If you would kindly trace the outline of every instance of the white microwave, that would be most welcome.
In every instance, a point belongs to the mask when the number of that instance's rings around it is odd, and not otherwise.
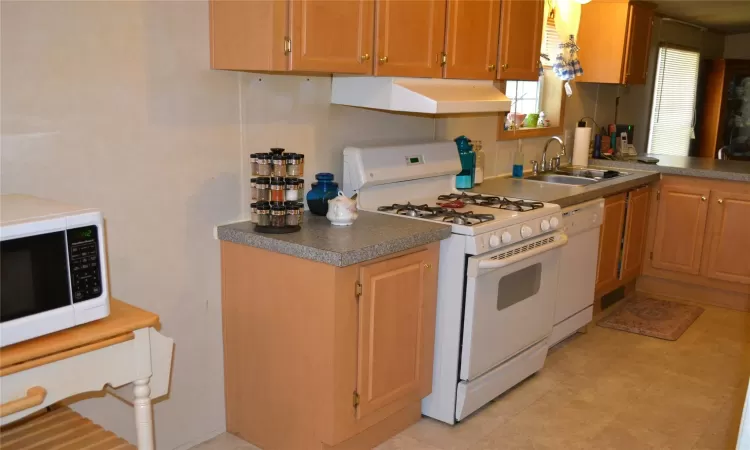
[[[7,194],[0,196],[0,347],[2,347],[106,317],[109,313],[109,294],[102,212],[26,195]]]

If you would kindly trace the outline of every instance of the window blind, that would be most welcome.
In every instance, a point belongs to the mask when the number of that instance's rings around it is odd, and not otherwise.
[[[699,67],[699,52],[665,46],[660,46],[659,51],[651,114],[650,129],[647,152],[651,154],[661,154],[685,156],[689,155],[690,142],[693,136],[693,131],[695,116],[696,91]]]
[[[544,66],[552,66],[558,53],[560,53],[559,45],[560,43],[560,39],[556,30],[554,14],[552,14],[547,17],[544,28],[542,40],[542,45],[541,52],[546,54],[551,59],[548,61],[543,61]]]

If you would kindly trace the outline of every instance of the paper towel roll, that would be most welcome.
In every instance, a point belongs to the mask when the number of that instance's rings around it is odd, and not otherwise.
[[[576,166],[587,166],[589,157],[589,150],[592,128],[582,127],[575,128],[572,164]]]

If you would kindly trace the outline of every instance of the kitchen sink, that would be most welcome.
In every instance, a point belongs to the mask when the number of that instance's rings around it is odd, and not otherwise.
[[[548,174],[541,174],[525,178],[524,179],[558,184],[575,185],[582,186],[596,183],[602,180],[591,178],[554,173],[550,173]]]
[[[570,175],[580,177],[599,179],[604,179],[615,178],[621,176],[629,175],[629,173],[610,170],[602,170],[589,168],[561,167],[554,173],[559,174]]]

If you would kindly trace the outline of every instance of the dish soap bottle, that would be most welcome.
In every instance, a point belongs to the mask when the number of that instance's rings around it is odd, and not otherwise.
[[[465,136],[462,135],[454,139],[456,143],[460,158],[462,169],[460,173],[456,177],[456,189],[470,189],[474,187],[474,182],[476,159],[476,155],[472,148],[471,140]]]
[[[473,141],[473,149],[476,156],[476,163],[474,180],[474,184],[480,184],[483,182],[484,174],[484,168],[485,154],[482,148],[482,141]]]
[[[515,178],[523,178],[523,172],[524,156],[522,148],[522,141],[520,138],[518,141],[518,146],[516,151],[514,154],[513,164],[512,171],[512,176]]]

